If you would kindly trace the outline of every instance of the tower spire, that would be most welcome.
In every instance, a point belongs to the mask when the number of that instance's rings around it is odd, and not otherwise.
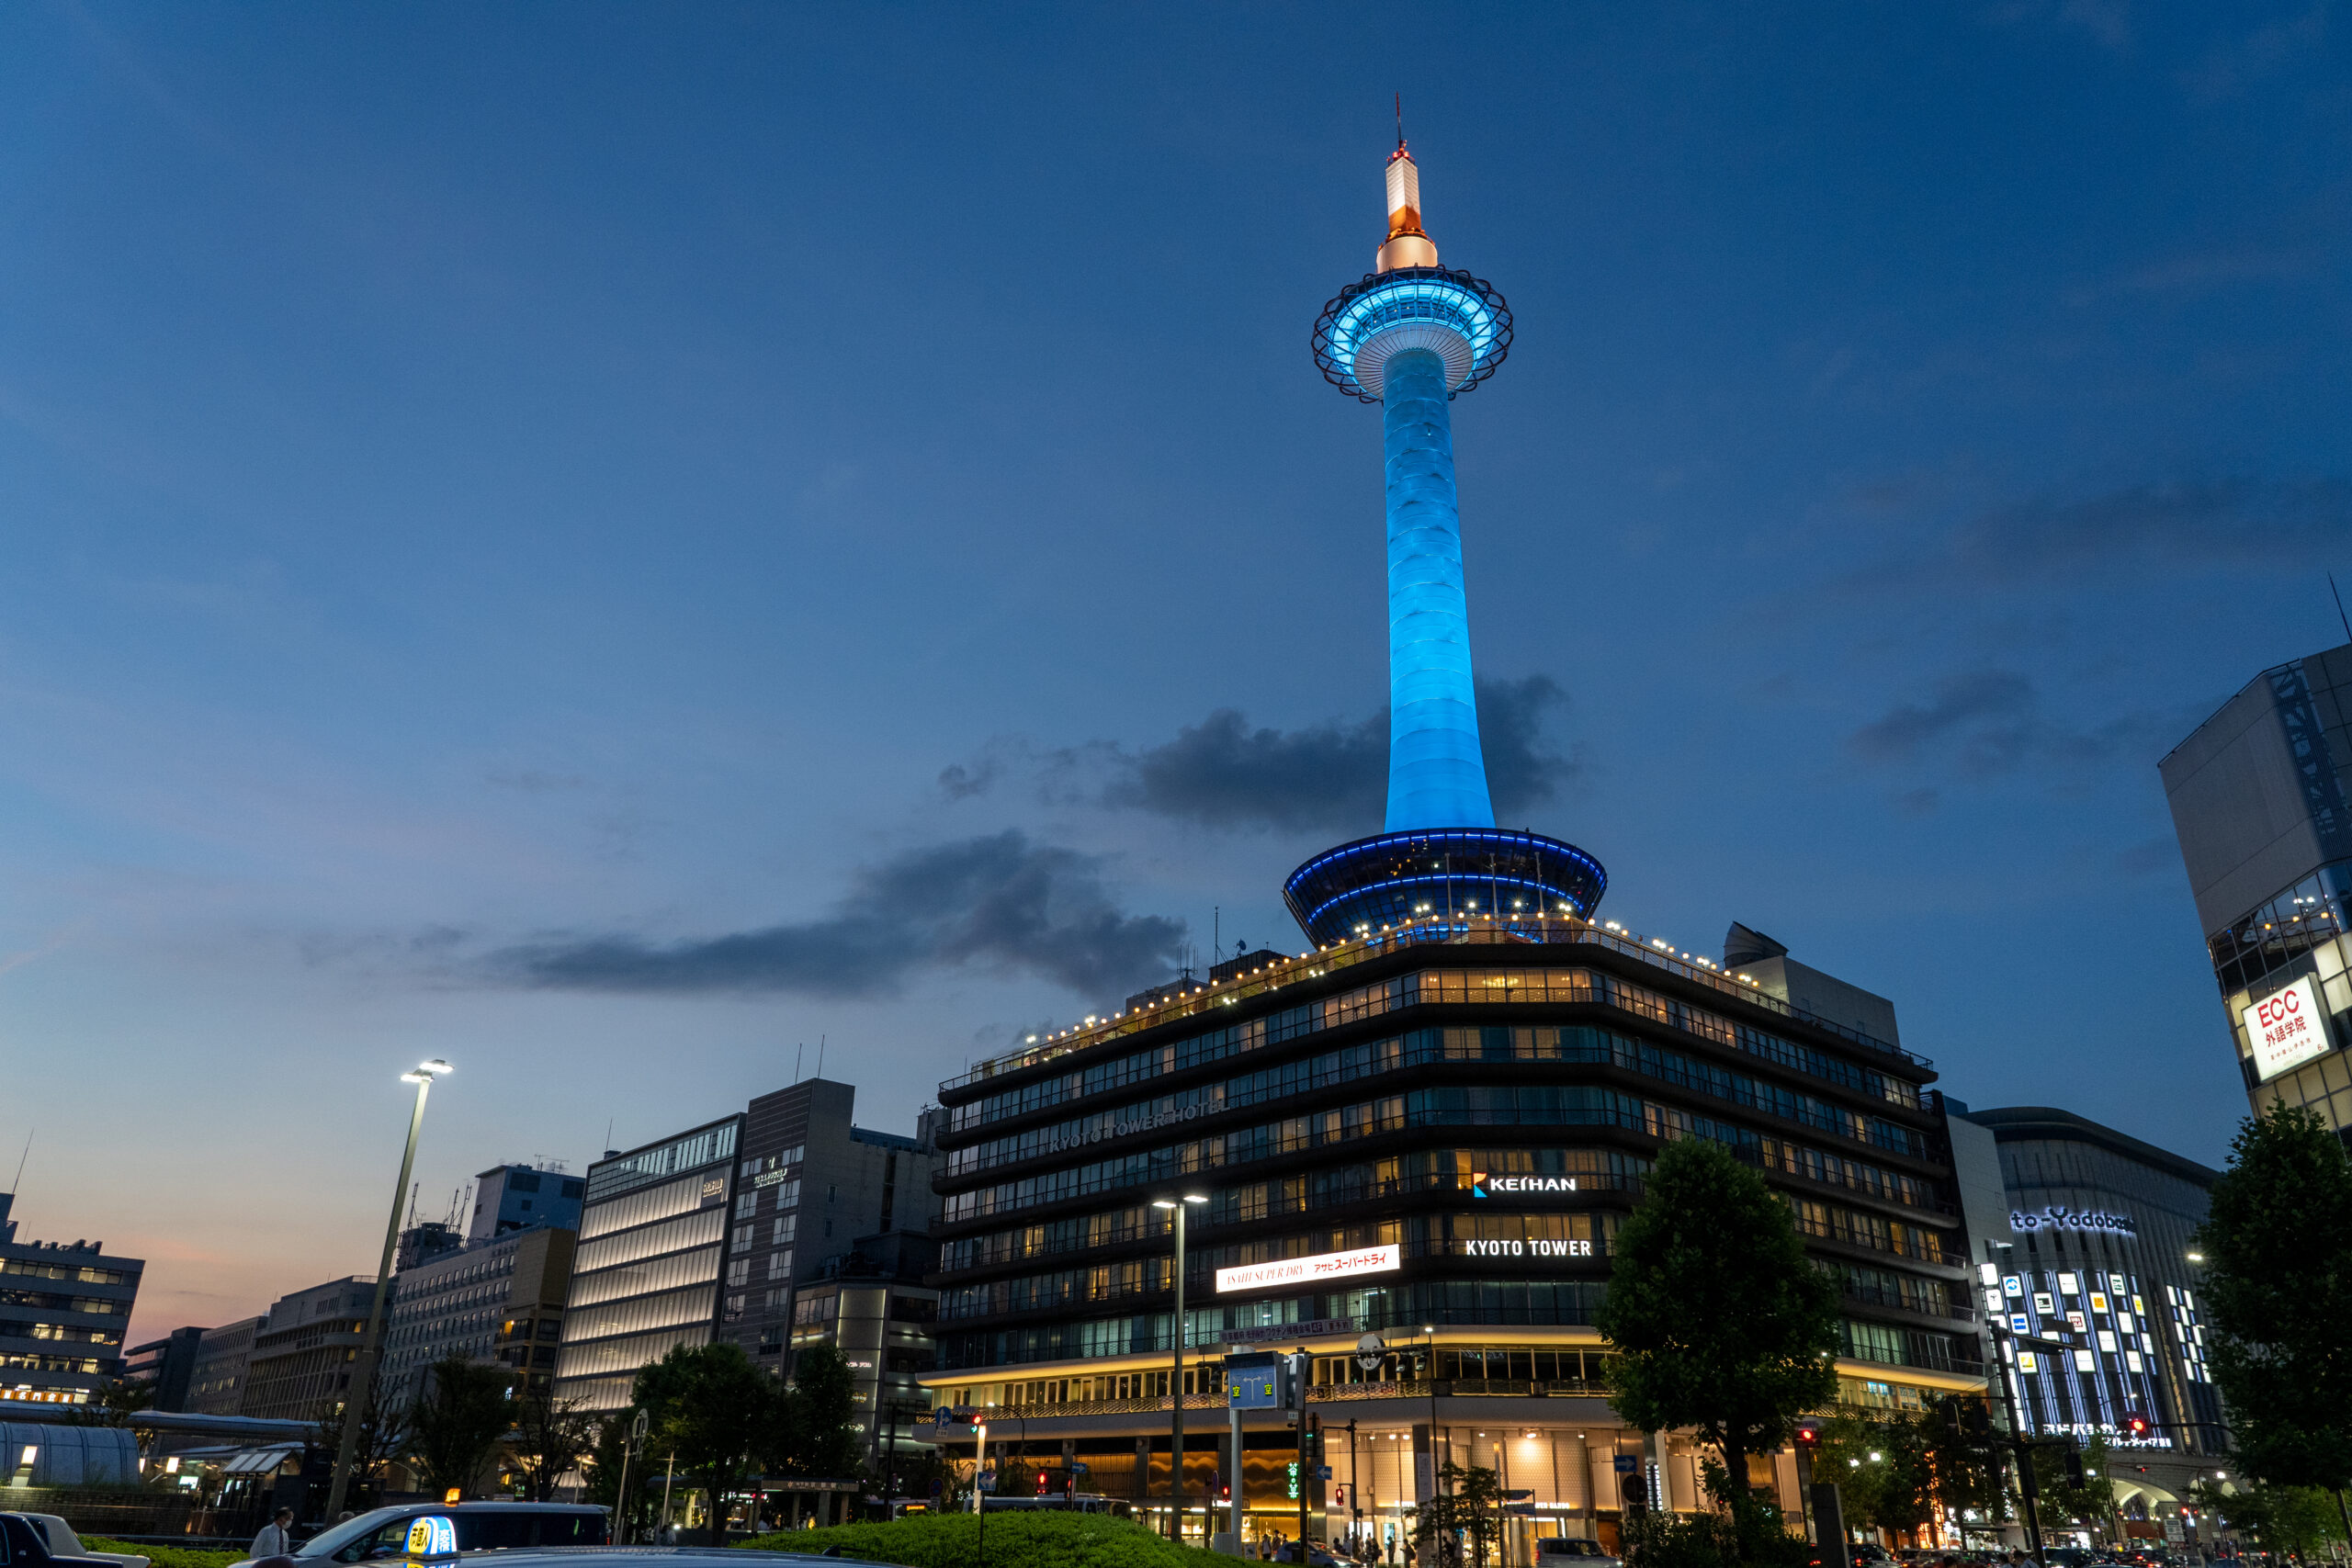
[[[1397,142],[1386,164],[1385,179],[1388,216],[1388,237],[1375,254],[1374,273],[1387,273],[1402,267],[1432,267],[1438,265],[1438,251],[1422,228],[1418,168],[1408,149],[1401,120],[1401,94],[1397,94],[1396,106]]]

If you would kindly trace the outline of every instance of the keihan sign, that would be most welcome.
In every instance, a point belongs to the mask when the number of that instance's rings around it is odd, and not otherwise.
[[[2251,1043],[2259,1081],[2265,1081],[2326,1053],[2330,1048],[2328,1032],[2311,978],[2306,976],[2242,1010],[2242,1023]]]
[[[1484,1199],[1491,1197],[1573,1192],[1577,1190],[1577,1182],[1575,1177],[1549,1176],[1488,1175],[1485,1173],[1473,1173],[1469,1190],[1474,1198]]]
[[[1394,1271],[1401,1268],[1400,1248],[1393,1244],[1325,1255],[1319,1255],[1218,1269],[1215,1288],[1221,1293],[1379,1272]]]

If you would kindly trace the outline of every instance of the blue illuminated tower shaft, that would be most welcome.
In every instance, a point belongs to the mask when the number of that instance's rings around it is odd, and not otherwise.
[[[1477,728],[1450,422],[1450,373],[1440,354],[1414,347],[1388,358],[1383,382],[1390,644],[1391,736],[1385,832],[1436,828],[1491,828],[1494,820]]]

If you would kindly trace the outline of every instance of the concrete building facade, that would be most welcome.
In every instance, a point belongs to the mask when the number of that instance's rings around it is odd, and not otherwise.
[[[404,1408],[422,1393],[424,1372],[435,1362],[451,1355],[501,1367],[511,1374],[518,1392],[542,1392],[552,1382],[577,1239],[571,1229],[537,1226],[494,1234],[455,1251],[435,1255],[398,1274],[386,1322],[380,1374],[383,1397],[391,1408]]]
[[[102,1384],[122,1372],[124,1338],[143,1271],[143,1260],[105,1254],[100,1242],[51,1243],[17,1239],[17,1222],[9,1216],[15,1195],[0,1192],[0,1398],[33,1403],[75,1404],[88,1403]]]
[[[254,1334],[237,1413],[249,1416],[316,1421],[339,1409],[346,1398],[375,1291],[374,1278],[353,1276],[332,1280],[278,1298]]]

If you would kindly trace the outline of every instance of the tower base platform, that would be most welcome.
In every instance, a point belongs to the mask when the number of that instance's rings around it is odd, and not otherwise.
[[[1377,835],[1326,851],[1299,867],[1284,881],[1284,901],[1303,930],[1320,947],[1411,921],[1445,918],[1465,920],[1568,914],[1591,919],[1608,884],[1601,864],[1572,843],[1510,829],[1430,829]]]

